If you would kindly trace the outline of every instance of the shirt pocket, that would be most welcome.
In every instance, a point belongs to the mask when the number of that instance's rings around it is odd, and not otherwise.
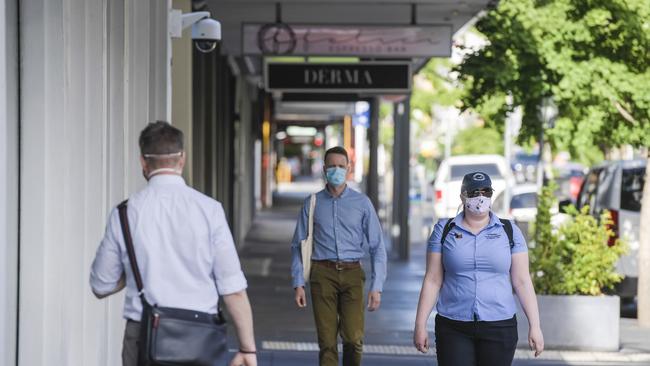
[[[464,237],[456,237],[453,232],[450,232],[443,244],[442,253],[442,258],[445,269],[448,273],[452,274],[469,271],[473,271],[475,266],[473,240],[462,238]]]
[[[364,224],[364,214],[363,210],[350,207],[346,207],[343,212],[339,212],[339,225],[342,229],[343,239],[344,239],[354,245],[363,245],[365,241]]]

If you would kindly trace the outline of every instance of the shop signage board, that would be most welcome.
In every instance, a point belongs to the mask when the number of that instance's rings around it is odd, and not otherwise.
[[[411,88],[411,66],[409,62],[369,62],[347,63],[284,63],[266,62],[265,67],[265,86],[267,91],[293,92],[336,93],[358,93],[395,94],[408,93]]]
[[[272,55],[380,57],[451,57],[452,39],[452,25],[434,25],[376,26],[364,25],[360,26],[346,25],[311,25],[278,23],[260,24],[244,23],[242,27],[242,49],[244,55]]]

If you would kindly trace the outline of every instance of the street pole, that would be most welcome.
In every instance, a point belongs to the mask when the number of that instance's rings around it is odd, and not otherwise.
[[[451,155],[452,133],[451,129],[453,124],[452,123],[449,117],[450,117],[448,113],[444,113],[445,123],[446,128],[445,135],[445,159],[449,159]]]
[[[393,198],[393,223],[391,233],[393,247],[398,249],[399,256],[400,260],[408,260],[410,255],[409,220],[409,193],[410,173],[409,169],[410,151],[410,100],[407,98],[406,100],[395,104],[394,113],[394,159],[393,163],[394,173]]]
[[[504,153],[507,164],[510,170],[512,155],[512,147],[511,136],[512,126],[513,112],[509,112],[506,117],[505,121],[504,142]],[[511,194],[510,190],[511,188],[509,184],[506,184],[506,188],[504,191],[504,205],[505,213],[509,213],[510,209]],[[507,102],[510,107],[512,106],[512,96],[508,94]]]
[[[537,170],[537,183],[538,191],[541,192],[544,180],[544,173],[546,165],[550,162],[545,159],[546,152],[544,138],[544,128],[552,128],[552,124],[556,117],[557,117],[558,109],[554,102],[552,97],[544,97],[538,111],[538,118],[540,122],[539,143],[538,172]]]
[[[541,122],[538,145],[539,143],[539,150],[537,172],[537,189],[540,194],[543,186],[544,168],[543,156],[544,136],[544,124],[545,123]]]
[[[379,210],[378,177],[378,161],[379,139],[379,120],[380,100],[378,96],[369,100],[370,108],[370,118],[367,138],[369,147],[369,162],[367,182],[367,194],[376,210]]]

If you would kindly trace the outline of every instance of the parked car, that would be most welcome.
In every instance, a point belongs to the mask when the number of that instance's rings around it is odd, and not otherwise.
[[[555,180],[558,185],[558,189],[557,196],[559,200],[564,200],[569,199],[575,204],[587,170],[586,167],[578,163],[570,162],[560,165],[562,166],[554,166],[555,174],[556,172]]]
[[[513,173],[517,182],[519,183],[532,182],[536,182],[537,169],[539,162],[539,153],[528,153],[522,150],[515,153],[511,160],[511,165]]]
[[[435,193],[434,208],[436,219],[454,217],[458,211],[461,202],[459,197],[461,183],[465,174],[478,171],[484,172],[490,176],[495,193],[498,194],[504,190],[506,186],[513,186],[515,182],[512,172],[508,163],[504,157],[499,155],[463,155],[459,156],[453,156],[442,161],[437,172],[434,187]]]
[[[493,198],[492,210],[501,218],[514,220],[521,230],[525,237],[526,241],[530,243],[530,233],[531,223],[535,221],[537,212],[538,191],[536,184],[525,184],[521,185],[517,185],[511,188],[509,193],[510,199],[510,204],[506,206],[505,202],[506,190],[501,192]]]
[[[577,207],[581,208],[588,204],[590,208],[590,214],[599,217],[603,210],[610,210],[614,223],[612,228],[617,236],[611,239],[611,245],[617,237],[626,239],[629,244],[630,251],[617,262],[617,271],[626,277],[617,288],[617,294],[624,299],[632,299],[636,296],[638,273],[638,257],[641,202],[645,175],[646,159],[623,161],[606,161],[591,168],[587,174],[578,196]]]

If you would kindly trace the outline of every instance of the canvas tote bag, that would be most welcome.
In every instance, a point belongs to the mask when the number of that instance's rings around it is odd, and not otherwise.
[[[303,269],[303,274],[305,283],[309,282],[311,267],[311,259],[313,251],[313,220],[314,212],[316,201],[316,195],[311,193],[310,206],[308,220],[308,234],[307,238],[301,241],[301,250]]]

